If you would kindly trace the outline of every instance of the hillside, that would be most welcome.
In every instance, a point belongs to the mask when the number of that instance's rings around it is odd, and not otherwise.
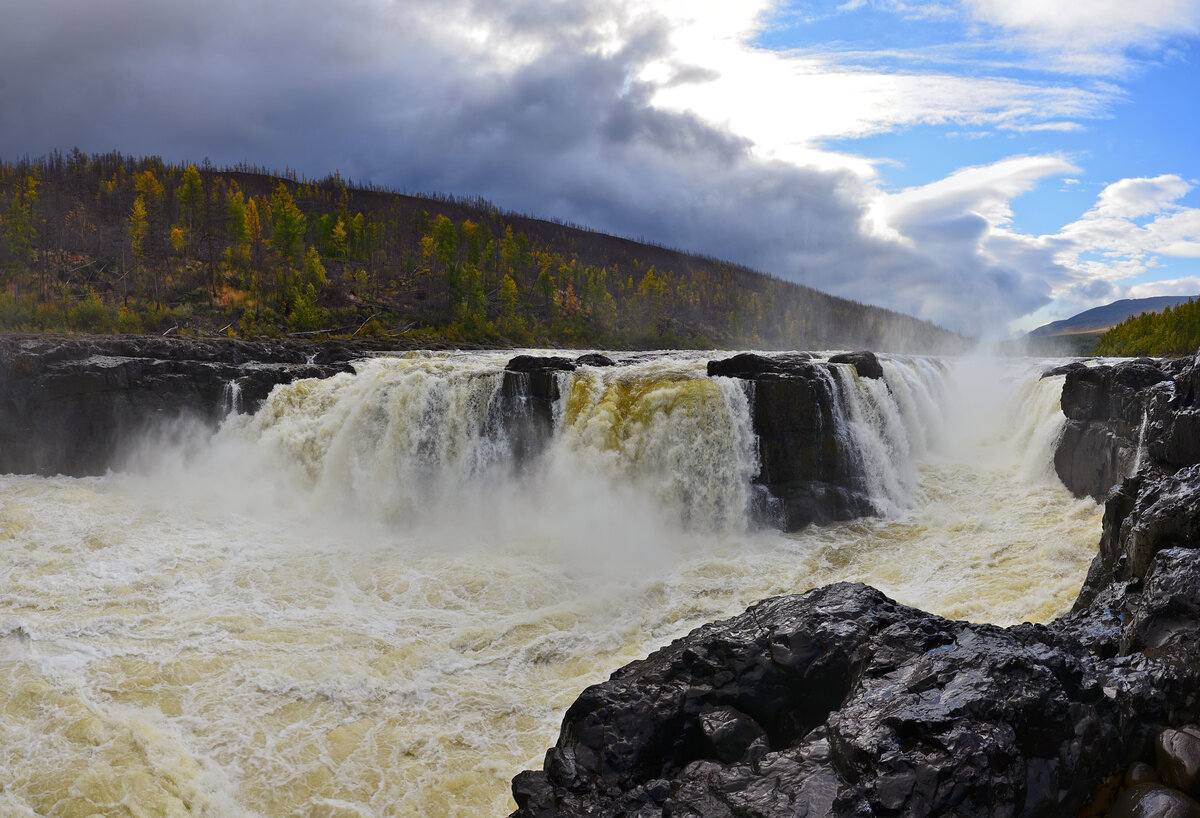
[[[1097,354],[1112,356],[1180,356],[1195,353],[1200,344],[1200,300],[1188,300],[1181,304],[1167,307],[1160,311],[1132,316],[1108,330],[1100,339],[1097,348]]]
[[[1148,312],[1157,312],[1169,306],[1173,307],[1191,300],[1194,296],[1159,296],[1139,299],[1123,299],[1082,312],[1070,318],[1050,323],[1037,328],[1028,333],[1028,337],[1042,337],[1060,335],[1067,335],[1107,330],[1132,316]]]
[[[226,333],[247,337],[376,333],[419,343],[625,347],[869,348],[920,351],[962,350],[969,340],[909,316],[835,297],[733,264],[497,209],[483,200],[409,195],[346,182],[336,175],[315,181],[244,166],[219,169],[110,154],[90,156],[77,151],[32,161],[0,162],[0,329],[29,331]]]
[[[1144,313],[1156,311],[1188,302],[1194,296],[1160,296],[1140,299],[1123,299],[1079,313],[1069,318],[1046,324],[1027,333],[1022,344],[1029,351],[1045,354],[1095,355],[1100,338],[1110,329],[1128,318]]]

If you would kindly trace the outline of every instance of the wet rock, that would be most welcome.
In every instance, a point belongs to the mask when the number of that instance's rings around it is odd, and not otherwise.
[[[497,427],[495,431],[506,439],[511,449],[517,469],[536,459],[547,447],[553,435],[554,408],[561,396],[559,373],[573,371],[577,368],[575,363],[563,357],[546,357],[519,355],[511,359],[506,365],[500,393],[498,410],[491,415]]]
[[[1063,365],[1046,370],[1042,373],[1041,378],[1045,378],[1066,375],[1073,372],[1087,368],[1087,364],[1080,361],[1074,361]]]
[[[1132,764],[1127,770],[1123,780],[1123,784],[1125,788],[1129,788],[1143,784],[1157,784],[1161,783],[1160,779],[1154,767],[1144,762],[1139,761]]]
[[[876,513],[859,463],[839,431],[840,418],[834,415],[836,407],[842,404],[839,383],[825,363],[812,361],[809,355],[800,353],[772,356],[744,353],[726,359],[707,363],[709,376],[737,377],[748,381],[754,430],[758,441],[760,470],[753,480],[768,493],[758,513],[768,524],[791,531],[810,525],[858,518]]]
[[[1140,784],[1124,791],[1108,814],[1108,818],[1200,818],[1200,804],[1177,790],[1153,784]]]
[[[576,369],[576,364],[569,359],[559,356],[541,356],[519,355],[509,360],[504,369],[509,372],[530,373],[552,371],[572,371]]]
[[[874,353],[867,351],[838,354],[828,358],[830,364],[850,364],[854,366],[859,376],[872,379],[884,379],[884,374],[882,366]]]
[[[1055,451],[1054,463],[1058,476],[1076,496],[1090,496],[1102,503],[1110,490],[1132,471],[1143,429],[1149,427],[1153,387],[1166,387],[1170,382],[1170,373],[1148,358],[1113,365],[1078,368],[1066,373],[1061,402],[1067,421]]]
[[[618,365],[614,360],[602,354],[596,353],[589,353],[577,357],[574,362],[578,366],[586,366],[606,367]]]
[[[366,352],[370,346],[253,342],[225,339],[154,338],[133,336],[85,338],[45,336],[0,336],[0,472],[82,475],[99,474],[114,466],[130,441],[152,427],[164,427],[184,417],[212,425],[231,409],[253,412],[275,386],[301,378],[324,377],[353,370],[350,361]],[[240,401],[232,407],[234,385]]]
[[[766,600],[735,619],[706,626],[585,691],[567,713],[560,738],[541,774],[523,774],[517,815],[608,815],[634,811],[647,781],[672,780],[675,793],[662,802],[661,815],[1067,814],[1084,806],[1120,755],[1119,711],[1103,690],[1107,671],[1046,628],[1027,626],[1007,629],[949,621],[898,604],[867,586],[840,584],[803,594]],[[754,761],[721,758],[706,738],[705,716],[720,707],[733,707],[763,727],[770,750]]]
[[[705,744],[711,757],[728,764],[746,760],[755,746],[761,747],[764,751],[768,748],[766,732],[752,718],[731,706],[720,706],[700,716],[700,727],[705,739]]]
[[[726,359],[708,361],[707,366],[707,374],[712,377],[719,376],[747,379],[762,379],[782,377],[806,376],[812,355],[804,352],[796,352],[769,356],[753,353],[740,353]]]
[[[1160,733],[1155,745],[1158,772],[1163,784],[1193,796],[1200,795],[1200,738],[1195,734],[1196,728],[1191,732],[1167,728]]]

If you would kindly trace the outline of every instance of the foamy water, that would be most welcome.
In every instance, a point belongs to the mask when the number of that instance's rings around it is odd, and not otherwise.
[[[1070,496],[1050,470],[1061,378],[1039,381],[1033,365],[886,360],[886,385],[837,370],[848,445],[870,469],[870,491],[884,517],[783,535],[747,526],[756,456],[743,383],[704,377],[704,355],[646,356],[632,366],[564,374],[557,432],[542,461],[517,470],[488,420],[506,354],[446,354],[371,359],[356,374],[280,388],[256,417],[231,420],[215,439],[194,436],[143,451],[133,472],[89,479],[0,476],[0,815],[268,816],[501,815],[510,810],[509,781],[522,768],[539,767],[564,711],[583,688],[703,622],[737,613],[759,598],[845,579],[868,581],[901,600],[948,616],[1005,623],[1052,618],[1073,601],[1099,537],[1100,508]]]

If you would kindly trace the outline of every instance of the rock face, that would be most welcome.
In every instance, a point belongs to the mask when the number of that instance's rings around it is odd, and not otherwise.
[[[708,362],[708,375],[740,378],[750,383],[753,426],[759,446],[760,472],[753,480],[768,491],[770,498],[762,512],[769,522],[786,530],[797,530],[807,525],[854,519],[876,512],[853,448],[844,437],[836,407],[844,404],[839,385],[828,364],[814,360],[806,353],[765,356],[744,352],[727,359]],[[872,353],[855,353],[842,362],[864,367],[870,374],[859,372],[862,377],[882,377],[882,367]]]
[[[547,753],[543,771],[521,773],[512,782],[518,818],[561,816],[926,816],[1195,815],[1194,789],[1200,773],[1200,728],[1189,727],[1200,713],[1200,464],[1167,462],[1186,458],[1187,447],[1153,440],[1146,470],[1122,483],[1107,502],[1102,547],[1073,612],[1047,625],[1004,628],[950,621],[900,605],[867,586],[842,584],[760,602],[733,620],[706,625],[583,692],[566,714],[558,741]],[[1142,406],[1148,407],[1153,428],[1182,435],[1192,421],[1194,394],[1181,390],[1194,376],[1190,367],[1139,363],[1085,376],[1074,386],[1068,416],[1085,423],[1141,426]],[[1126,769],[1127,788],[1093,804],[1102,781],[1119,790]]]
[[[518,468],[537,457],[547,446],[553,434],[555,405],[561,397],[558,376],[560,372],[568,372],[576,369],[578,364],[562,357],[544,357],[520,355],[511,359],[506,365],[501,390],[499,411],[495,415],[495,422],[503,427],[503,434],[510,443]],[[607,365],[593,363],[589,365]]]
[[[0,472],[82,475],[100,474],[110,467],[133,433],[186,416],[212,423],[232,408],[252,412],[275,385],[306,377],[324,377],[350,369],[349,360],[362,354],[363,348],[336,343],[321,344],[255,343],[233,340],[200,340],[135,337],[93,338],[61,338],[37,336],[0,336]]]
[[[1066,375],[1062,398],[1062,406],[1067,422],[1055,453],[1055,468],[1061,480],[1077,496],[1090,496],[1102,503],[1108,491],[1132,471],[1140,443],[1157,439],[1158,430],[1152,430],[1149,412],[1155,392],[1149,388],[1161,384],[1166,387],[1183,366],[1183,362],[1167,362],[1139,359],[1111,366],[1081,367],[1065,367],[1051,372]]]

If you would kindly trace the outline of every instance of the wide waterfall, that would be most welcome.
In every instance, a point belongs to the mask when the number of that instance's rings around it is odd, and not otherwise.
[[[705,375],[705,353],[642,353],[556,375],[559,398],[542,427],[505,388],[506,353],[413,353],[364,359],[351,374],[278,386],[255,415],[230,414],[219,430],[179,427],[148,437],[125,470],[97,478],[0,476],[0,814],[18,816],[474,816],[507,814],[511,775],[539,764],[566,708],[583,687],[704,622],[736,614],[757,599],[845,579],[871,583],[901,601],[953,617],[1002,623],[1049,619],[1070,606],[1099,537],[1101,509],[1066,492],[1051,468],[1062,378],[1038,379],[1044,367],[1032,362],[884,357],[884,379],[860,378],[849,364],[830,367],[839,446],[853,458],[877,516],[785,534],[771,527],[752,421],[753,383]]]

